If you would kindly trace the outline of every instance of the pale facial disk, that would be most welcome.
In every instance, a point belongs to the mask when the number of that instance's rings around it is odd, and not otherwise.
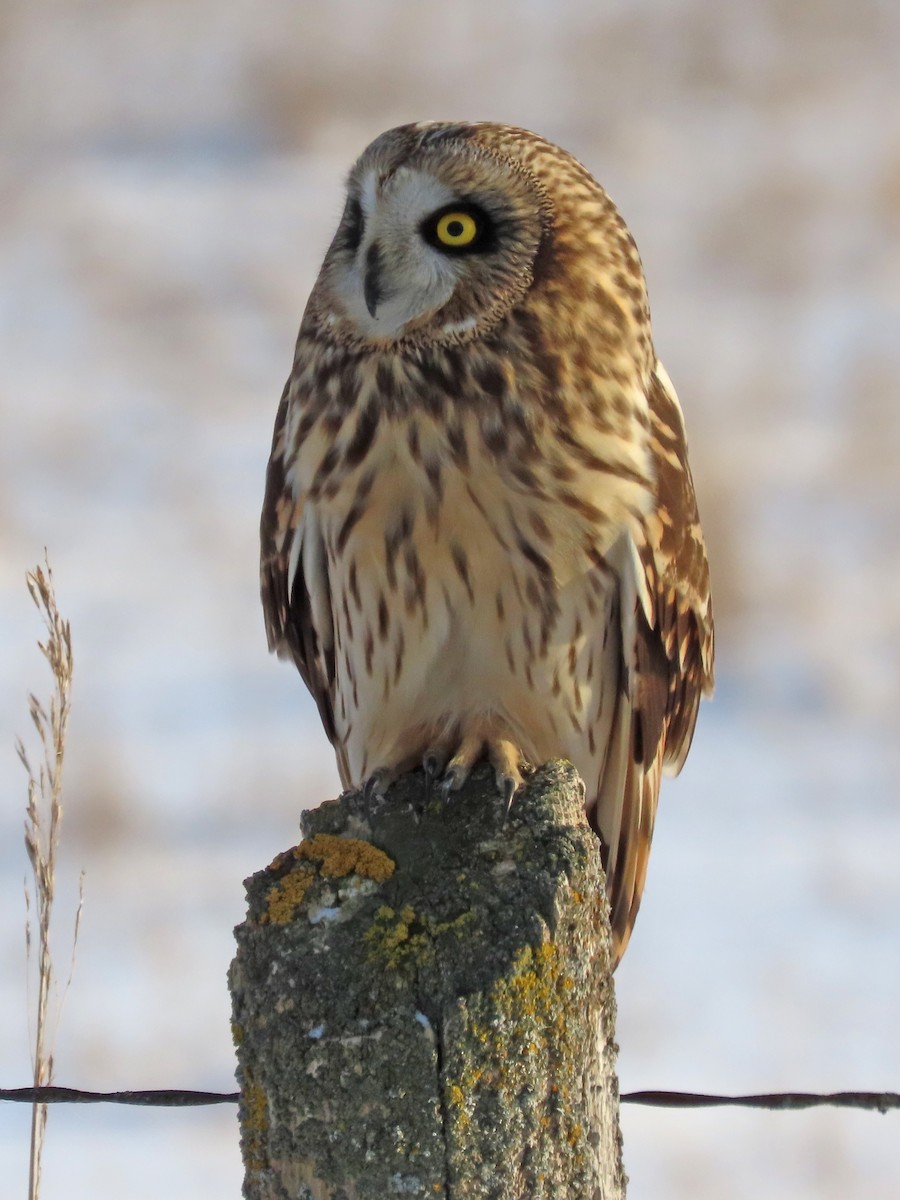
[[[362,181],[360,200],[364,222],[362,239],[354,258],[336,279],[336,293],[347,314],[366,337],[392,337],[408,322],[438,309],[450,299],[459,277],[461,260],[442,253],[428,244],[421,233],[421,224],[433,213],[458,199],[446,185],[423,171],[401,168],[380,185],[375,171],[369,172]],[[366,271],[371,269],[376,256],[381,293],[374,316],[370,315],[365,296]]]

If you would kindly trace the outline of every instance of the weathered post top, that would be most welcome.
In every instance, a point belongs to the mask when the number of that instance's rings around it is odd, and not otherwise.
[[[230,975],[241,1094],[240,1117],[247,1200],[384,1200],[396,1196],[464,1200],[617,1200],[625,1194],[619,1128],[609,930],[598,841],[583,819],[583,786],[571,766],[555,762],[532,776],[506,820],[489,768],[481,768],[445,808],[436,797],[426,804],[422,772],[401,778],[370,817],[358,793],[348,793],[303,816],[304,841],[248,881],[248,917],[236,930],[238,949]]]

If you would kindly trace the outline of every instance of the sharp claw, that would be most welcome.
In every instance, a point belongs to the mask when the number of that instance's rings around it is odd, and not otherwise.
[[[451,794],[460,787],[456,772],[451,768],[445,775],[441,784],[441,799],[444,807],[450,802]]]
[[[371,777],[364,783],[363,796],[363,803],[366,821],[370,821],[373,815],[373,800],[375,793],[375,782]]]
[[[425,804],[428,805],[432,798],[434,784],[440,773],[442,764],[439,758],[435,752],[427,752],[423,758],[422,764],[425,777]]]
[[[363,798],[366,820],[370,822],[384,798],[386,783],[383,771],[376,771],[365,781],[363,792]]]
[[[518,786],[516,780],[510,776],[505,776],[500,780],[501,792],[505,806],[503,821],[504,828],[509,817]]]

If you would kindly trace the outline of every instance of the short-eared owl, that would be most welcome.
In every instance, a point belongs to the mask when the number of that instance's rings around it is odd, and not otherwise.
[[[303,316],[291,373],[278,410],[262,517],[262,593],[270,647],[293,659],[317,703],[345,785],[383,784],[416,763],[441,780],[445,796],[463,784],[474,761],[487,756],[508,800],[520,782],[520,764],[569,758],[585,781],[587,815],[602,840],[617,960],[625,948],[640,903],[662,771],[678,772],[688,752],[701,694],[713,688],[713,628],[706,557],[687,458],[682,414],[669,378],[654,354],[644,279],[636,245],[607,194],[572,156],[532,133],[491,123],[421,123],[391,129],[368,146],[348,176],[346,207]]]

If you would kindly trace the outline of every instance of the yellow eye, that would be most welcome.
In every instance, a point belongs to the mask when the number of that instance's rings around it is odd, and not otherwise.
[[[460,248],[470,245],[475,239],[479,232],[479,225],[475,218],[469,213],[464,211],[450,211],[440,217],[435,227],[435,234],[438,241],[443,245],[453,248]]]

